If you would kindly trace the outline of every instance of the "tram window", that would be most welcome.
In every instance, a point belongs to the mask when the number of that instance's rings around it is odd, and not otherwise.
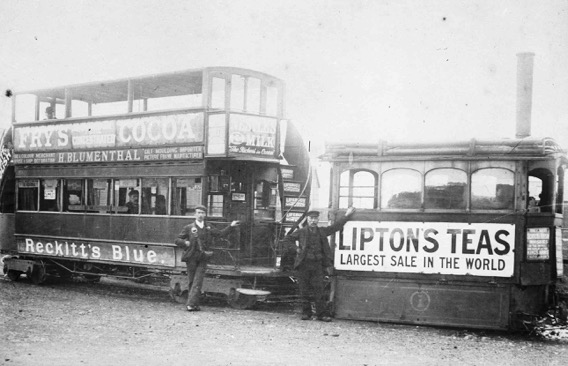
[[[111,179],[87,179],[87,206],[88,211],[95,212],[104,213],[108,212],[110,203],[110,195]]]
[[[425,177],[425,196],[424,201],[425,209],[466,209],[467,188],[467,173],[461,170],[448,168],[446,169],[435,169],[427,173]]]
[[[505,169],[495,168],[488,168],[476,171],[472,174],[471,183],[471,192],[472,197],[471,208],[474,209],[500,210],[509,210],[514,208],[514,172]]]
[[[72,116],[75,117],[84,117],[89,116],[89,104],[83,101],[77,100],[72,100]]]
[[[545,168],[537,168],[529,171],[529,194],[537,199],[540,212],[553,212],[555,185],[553,174],[551,171]]]
[[[564,182],[564,169],[561,167],[559,167],[557,172],[556,193],[557,191],[556,198],[556,213],[558,213],[562,214],[563,212],[563,204]]]
[[[38,205],[38,201],[39,183],[37,179],[19,179],[18,182],[18,204],[17,209],[21,211],[37,211]]]
[[[114,182],[114,204],[113,211],[117,213],[135,214],[139,214],[139,200],[140,186],[139,179],[116,179]]]
[[[260,80],[256,78],[249,77],[247,80],[247,86],[246,109],[247,112],[252,113],[259,114],[260,110]]]
[[[266,115],[272,116],[276,116],[278,112],[278,90],[276,87],[272,86],[268,86],[266,89]]]
[[[155,98],[149,98],[147,101],[147,111],[159,110],[176,109],[193,107],[201,105],[196,103],[195,98],[190,98],[189,95],[183,95],[179,96],[175,96]]]
[[[36,96],[29,94],[22,94],[16,96],[15,103],[15,113],[14,117],[17,122],[27,122],[36,120],[35,115],[35,110]],[[39,119],[43,119],[43,115],[41,115]]]
[[[172,178],[172,191],[171,214],[174,215],[180,215],[184,216],[193,215],[195,211],[195,207],[202,204],[202,180],[200,177],[194,178]]]
[[[381,184],[381,207],[389,209],[421,209],[422,181],[421,174],[417,171],[409,169],[393,169],[383,173]]]
[[[66,179],[63,183],[64,192],[63,193],[64,200],[63,205],[63,211],[68,212],[84,211],[85,207],[84,196],[84,180],[80,179]]]
[[[372,172],[360,170],[350,170],[342,173],[340,177],[340,187],[339,208],[346,208],[350,206],[354,206],[358,208],[364,208],[371,209],[375,208],[376,194],[376,175]]]
[[[263,180],[256,182],[254,195],[255,193],[255,218],[265,218],[274,219],[278,194],[277,184],[273,183]]]
[[[13,213],[15,210],[15,171],[14,166],[7,166],[4,172],[4,176],[2,180],[2,185],[0,188],[1,195],[0,204],[0,212],[5,213]]]
[[[225,109],[225,79],[213,77],[212,80],[211,103],[211,107],[214,108]]]
[[[232,75],[231,82],[230,107],[231,110],[236,111],[244,111],[245,95],[245,85],[246,81],[245,77],[238,75]]]
[[[59,199],[60,195],[59,184],[60,183],[58,179],[40,179],[40,211],[59,211]]]
[[[141,206],[142,214],[161,215],[167,215],[167,204],[166,197],[168,197],[168,188],[169,182],[168,178],[150,178],[146,179],[142,179],[142,187]]]
[[[224,199],[224,195],[222,194],[209,194],[208,201],[208,215],[214,217],[222,217],[223,215]]]
[[[123,114],[127,113],[128,109],[127,103],[125,99],[125,101],[102,103],[92,104],[92,116],[112,115],[117,114]]]

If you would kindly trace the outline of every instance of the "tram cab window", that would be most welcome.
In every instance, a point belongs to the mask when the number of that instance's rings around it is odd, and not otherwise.
[[[63,182],[63,190],[64,188],[63,197],[63,211],[69,212],[85,211],[84,188],[84,179],[65,179]]]
[[[381,189],[381,207],[388,209],[421,209],[422,181],[422,176],[418,171],[410,169],[391,169],[382,174]]]
[[[256,219],[274,219],[276,210],[276,200],[278,196],[278,191],[276,183],[272,183],[264,180],[256,181],[254,196],[255,195],[254,207],[255,209],[254,214]]]
[[[339,208],[347,208],[351,206],[362,208],[372,209],[375,208],[376,196],[376,185],[377,179],[375,173],[361,170],[349,170],[344,172],[340,175]]]
[[[88,211],[93,212],[105,213],[108,212],[110,203],[110,195],[111,179],[87,179],[87,206]]]
[[[18,198],[17,203],[18,201],[17,209],[20,211],[37,211],[38,205],[39,183],[38,179],[19,179],[18,182],[18,192],[17,194]]]
[[[142,179],[141,214],[160,215],[167,215],[167,206],[166,197],[168,197],[168,188],[169,182],[168,178],[150,178],[146,179]]]
[[[60,191],[59,186],[60,181],[57,179],[40,179],[40,211],[59,211],[59,203]]]
[[[564,179],[564,169],[561,167],[559,167],[557,173],[556,192],[556,213],[562,214],[563,212],[563,207]]]
[[[222,217],[223,215],[224,201],[224,195],[222,194],[209,194],[208,197],[208,216],[215,217]]]
[[[528,195],[535,198],[538,206],[539,212],[553,212],[554,192],[554,186],[553,175],[551,171],[545,168],[538,168],[529,171],[529,176],[528,180],[529,190]]]
[[[116,179],[114,182],[114,195],[113,212],[127,214],[139,214],[139,203],[140,181],[139,179]]]
[[[466,208],[467,194],[467,172],[456,169],[444,168],[442,169],[435,169],[427,173],[425,177],[425,196],[424,203],[425,209],[460,209],[462,210]]]
[[[509,170],[498,168],[485,168],[477,171],[472,174],[471,181],[471,208],[479,210],[512,210],[514,207],[514,173]]]
[[[202,178],[200,177],[193,178],[187,177],[172,178],[172,192],[171,215],[178,215],[185,216],[194,215],[196,206],[202,204]]]

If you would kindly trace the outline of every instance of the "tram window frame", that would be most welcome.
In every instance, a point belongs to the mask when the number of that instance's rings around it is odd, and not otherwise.
[[[487,167],[478,169],[471,172],[470,185],[470,205],[472,211],[511,211],[515,209],[515,172],[509,169],[498,167]],[[478,179],[482,186],[486,187],[490,177],[486,174],[482,177],[478,178],[483,173],[489,171],[500,171],[506,173],[510,176],[510,184],[494,183],[495,195],[483,196],[474,195],[475,190],[480,189],[476,186]],[[510,195],[510,199],[508,200],[499,199],[499,196],[507,198],[506,195]],[[497,181],[504,178],[496,177]],[[499,194],[499,187],[501,190],[502,194]],[[506,206],[502,205],[506,202]],[[505,189],[507,185],[509,188]]]
[[[140,202],[141,214],[146,215],[167,215],[170,180],[166,177],[154,177],[150,178],[142,178],[141,183],[141,189]],[[159,202],[163,200],[160,204]],[[159,203],[161,207],[158,206]]]
[[[37,212],[39,207],[39,179],[34,179],[27,178],[23,179],[17,179],[17,211],[26,211]]]
[[[399,210],[419,210],[423,208],[424,186],[424,175],[418,170],[410,168],[392,168],[382,172],[380,180],[380,191],[379,193],[380,197],[381,209],[394,211]],[[387,193],[387,189],[392,190],[392,186],[400,185],[401,182],[408,182],[408,177],[403,179],[394,177],[393,181],[399,184],[389,184],[389,182],[385,182],[386,178],[391,179],[390,175],[403,172],[404,171],[408,172],[418,178],[417,185],[418,190],[413,192],[409,191],[399,191],[393,194]],[[418,194],[417,200],[416,198],[409,197],[411,203],[415,203],[412,205],[406,205],[406,207],[402,207],[402,205],[389,206],[389,202],[396,196],[397,196],[403,193]]]
[[[40,178],[39,197],[39,212],[60,212],[61,206],[61,180],[54,178]],[[52,196],[53,194],[55,198],[48,198]]]
[[[140,213],[140,178],[113,178],[112,201],[112,213],[136,215]],[[129,194],[134,191],[138,191],[138,208],[137,212],[129,212],[129,206],[127,205],[129,201]],[[125,182],[126,184],[121,184],[121,182]]]
[[[63,212],[80,212],[85,211],[85,179],[63,179]],[[78,200],[78,203],[74,197],[73,200],[71,196],[76,196]]]
[[[424,209],[427,210],[461,211],[466,210],[467,206],[469,189],[468,178],[468,173],[461,169],[449,167],[439,167],[427,171],[424,176]],[[448,172],[452,171],[461,175],[459,182],[450,182],[450,178],[449,175],[445,175],[448,179],[444,185],[436,185],[438,186],[429,185],[429,180],[434,178],[435,174],[444,173],[444,171]],[[460,183],[462,188],[461,197],[451,194],[451,185],[455,183]],[[438,188],[437,191],[439,191],[438,197],[433,197],[433,188]],[[449,202],[449,205],[440,205],[440,200],[443,202]],[[454,198],[458,199],[458,204],[453,204]],[[434,206],[438,203],[437,207]]]
[[[87,204],[86,208],[88,212],[103,213],[109,213],[112,200],[112,179],[106,178],[90,178],[86,180],[86,194]],[[104,188],[106,192],[102,192]]]
[[[208,196],[207,209],[208,207],[208,216],[213,217],[224,217],[225,195],[224,193],[209,193]]]
[[[203,177],[199,176],[194,176],[192,177],[171,177],[171,188],[172,198],[170,204],[170,214],[177,216],[195,216],[195,207],[202,204],[203,200]]]
[[[378,175],[376,172],[366,169],[349,169],[351,170],[346,170],[339,175],[339,198],[338,202],[339,208],[347,208],[353,206],[362,209],[373,209],[377,208],[378,194]],[[356,185],[356,178],[361,173],[368,173],[372,177],[373,183],[369,185]],[[372,193],[363,194],[366,192],[372,192]]]

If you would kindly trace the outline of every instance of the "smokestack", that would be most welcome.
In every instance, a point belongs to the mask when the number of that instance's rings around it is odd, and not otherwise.
[[[527,51],[526,53],[517,53],[517,103],[516,126],[516,138],[523,138],[531,136],[531,122],[532,100],[533,71],[534,59],[535,54]]]

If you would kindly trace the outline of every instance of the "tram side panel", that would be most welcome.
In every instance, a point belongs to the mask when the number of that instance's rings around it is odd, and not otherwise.
[[[348,222],[341,236],[335,237],[335,266],[337,271],[334,301],[335,310],[337,318],[382,321],[400,323],[457,326],[488,329],[508,329],[511,324],[511,317],[521,312],[536,313],[544,309],[547,286],[551,279],[545,272],[534,276],[533,283],[520,284],[518,276],[523,249],[516,237],[521,233],[513,222],[497,224],[428,223],[412,222],[358,221]],[[459,236],[441,234],[466,230],[479,233],[464,247]],[[494,255],[483,255],[476,258],[476,252],[487,252],[490,244]],[[451,254],[464,248],[471,253]],[[408,237],[415,232],[417,240]],[[367,216],[364,220],[375,220]]]

